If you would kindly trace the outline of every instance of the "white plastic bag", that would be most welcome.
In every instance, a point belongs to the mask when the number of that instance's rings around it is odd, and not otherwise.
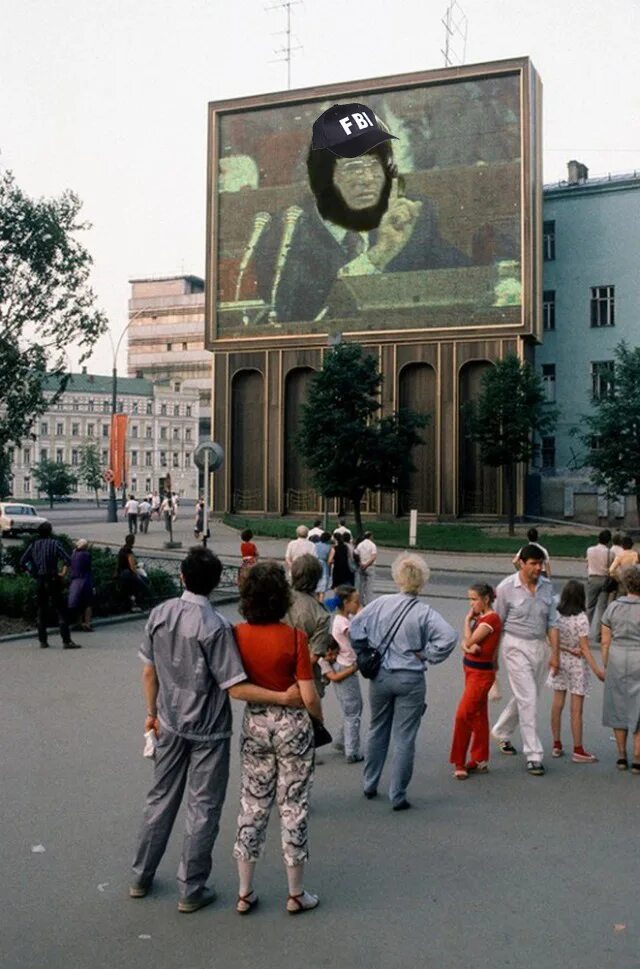
[[[145,740],[143,752],[143,756],[146,758],[155,758],[155,751],[157,740],[155,730],[151,729],[144,733],[144,740]]]

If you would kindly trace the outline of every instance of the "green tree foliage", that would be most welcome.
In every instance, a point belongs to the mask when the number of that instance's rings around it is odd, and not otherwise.
[[[78,479],[84,483],[88,488],[94,491],[96,500],[96,504],[99,508],[99,491],[103,483],[103,468],[101,462],[99,449],[97,445],[89,443],[82,448],[79,467],[77,471]]]
[[[76,486],[76,479],[68,465],[49,460],[45,460],[33,467],[32,472],[36,482],[38,490],[47,494],[51,508],[53,508],[54,498],[66,496]]]
[[[428,423],[429,417],[404,409],[384,417],[380,416],[380,390],[382,379],[376,358],[365,354],[357,343],[339,345],[326,355],[322,369],[312,380],[307,401],[303,406],[297,445],[307,466],[311,472],[315,487],[326,497],[337,497],[352,502],[357,530],[362,533],[361,506],[365,491],[393,492],[397,490],[399,479],[415,469],[411,457],[412,449],[423,440],[417,432]]]
[[[640,521],[640,347],[630,348],[623,340],[614,351],[614,378],[606,392],[593,400],[593,409],[591,413],[583,415],[580,426],[571,431],[580,440],[585,449],[582,466],[590,468],[590,476],[593,483],[606,489],[607,497],[614,498],[622,495],[635,496],[637,513]]]
[[[481,460],[489,466],[504,468],[506,478],[509,534],[514,535],[515,501],[515,477],[517,464],[530,462],[534,449],[534,435],[545,436],[554,429],[557,418],[557,409],[547,402],[542,382],[531,366],[512,354],[486,370],[482,377],[482,386],[479,398],[467,404],[466,413],[470,438],[479,446]]]
[[[32,199],[19,188],[11,172],[0,172],[0,455],[12,443],[18,445],[30,433],[34,420],[50,405],[43,392],[44,380],[51,374],[60,378],[59,394],[65,387],[65,353],[72,343],[80,348],[82,361],[88,357],[96,341],[106,328],[106,316],[94,308],[95,297],[88,283],[92,262],[91,256],[78,239],[79,233],[90,227],[79,219],[81,204],[76,195],[68,191],[53,199]]]

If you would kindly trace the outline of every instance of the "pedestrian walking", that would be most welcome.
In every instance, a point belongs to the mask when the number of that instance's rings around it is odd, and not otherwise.
[[[154,764],[154,782],[148,794],[132,869],[134,874],[128,894],[135,899],[148,895],[186,790],[185,835],[177,876],[179,895],[178,910],[190,914],[215,901],[215,892],[206,885],[212,866],[212,855],[228,781],[232,715],[228,697],[271,704],[300,703],[297,689],[287,693],[258,687],[248,682],[229,623],[211,604],[208,597],[220,581],[222,562],[207,548],[193,547],[181,564],[181,577],[185,590],[181,597],[169,600],[156,607],[149,617],[139,655],[143,663],[143,691],[146,704],[145,732],[153,729],[157,735]]]
[[[233,853],[238,865],[239,890],[236,908],[239,914],[249,914],[259,900],[254,887],[255,866],[263,851],[271,809],[276,799],[280,818],[282,851],[288,882],[287,913],[300,914],[316,908],[320,899],[304,889],[304,874],[308,853],[308,828],[309,796],[313,778],[315,752],[310,714],[321,722],[322,710],[314,684],[306,636],[299,630],[285,625],[282,621],[289,608],[291,594],[283,568],[276,562],[254,564],[240,588],[240,612],[246,621],[234,627],[235,637],[246,672],[251,681],[268,689],[286,692],[298,687],[304,707],[298,709],[274,705],[268,702],[247,702],[244,713],[240,745],[241,759],[241,790],[237,834]]]
[[[319,519],[314,520],[312,528],[308,532],[307,536],[310,541],[315,542],[319,540],[324,530],[322,526],[322,521],[323,520]]]
[[[375,578],[375,564],[377,557],[377,547],[373,541],[372,532],[366,531],[356,547],[356,586],[359,592],[362,605],[366,606],[373,598]]]
[[[354,585],[355,578],[353,557],[349,540],[346,538],[344,533],[336,531],[333,537],[335,542],[333,559],[332,563],[331,588],[335,589],[342,585]],[[347,530],[346,535],[350,538],[350,534]]]
[[[315,553],[321,565],[322,569],[321,577],[316,588],[316,594],[320,602],[324,601],[324,597],[330,586],[331,568],[334,557],[334,549],[331,542],[331,536],[327,531],[323,531],[315,543]]]
[[[246,576],[250,568],[258,561],[259,555],[257,547],[253,540],[253,533],[251,529],[245,529],[241,534],[240,554],[241,560],[238,576],[238,585],[240,585]]]
[[[139,504],[134,495],[130,494],[124,508],[124,512],[127,517],[128,523],[129,533],[133,534],[137,533],[137,528],[139,509]]]
[[[170,494],[167,494],[162,500],[159,510],[160,517],[164,524],[166,531],[171,532],[173,519],[173,505]]]
[[[632,734],[632,760],[631,769],[634,774],[640,774],[640,566],[631,566],[623,572],[622,579],[626,592],[607,607],[602,620],[602,659],[606,671],[603,702],[603,724],[613,729],[617,746],[618,758],[616,766],[622,771],[628,768],[627,750],[628,734]]]
[[[20,567],[30,574],[37,584],[37,626],[40,648],[48,648],[47,629],[47,620],[49,608],[53,606],[56,610],[61,638],[65,649],[78,649],[80,645],[71,640],[63,584],[63,576],[70,564],[70,557],[60,542],[53,538],[51,522],[43,522],[38,528],[38,536],[27,548],[20,560]]]
[[[369,799],[376,797],[391,738],[395,748],[392,756],[389,795],[394,811],[403,811],[411,806],[407,798],[407,789],[413,773],[416,736],[426,708],[426,664],[436,664],[445,660],[455,647],[458,637],[450,625],[429,605],[418,597],[429,576],[427,562],[416,554],[402,554],[392,564],[392,576],[400,591],[396,594],[380,596],[352,618],[349,637],[357,655],[368,646],[381,653],[381,666],[376,678],[370,680],[370,721],[363,779],[365,797]]]
[[[331,626],[332,640],[325,657],[319,661],[320,670],[327,681],[333,683],[342,714],[342,721],[339,729],[335,736],[334,746],[343,752],[348,763],[357,763],[362,761],[360,732],[361,728],[362,700],[356,653],[351,644],[349,633],[351,618],[361,610],[358,591],[352,586],[344,585],[336,589],[335,594],[338,604]]]
[[[131,611],[140,611],[139,600],[145,597],[148,591],[148,580],[141,575],[134,552],[135,537],[132,533],[125,537],[123,546],[118,551],[116,566],[116,574],[118,578],[123,592],[127,599]]]
[[[92,616],[92,608],[95,596],[94,582],[92,573],[91,558],[87,539],[79,539],[71,556],[69,575],[68,608],[69,614],[78,614],[78,621],[82,630],[86,632],[92,632],[93,628],[91,624]]]
[[[158,521],[160,518],[160,512],[161,500],[159,495],[157,491],[153,491],[150,499],[151,509],[151,517]]]
[[[315,555],[316,545],[308,539],[308,530],[306,526],[302,525],[297,527],[296,532],[296,538],[288,543],[285,554],[285,564],[289,574],[292,568],[293,562],[298,558],[304,555]]]
[[[588,547],[586,551],[587,579],[587,591],[586,608],[588,620],[590,624],[590,633],[591,641],[595,643],[600,642],[600,625],[602,616],[608,603],[609,593],[608,581],[609,577],[609,567],[612,562],[612,558],[609,546],[611,541],[611,533],[609,529],[604,529],[599,533],[597,544]]]
[[[598,758],[583,748],[583,709],[585,696],[589,695],[589,668],[593,671],[597,678],[604,682],[604,671],[596,664],[589,647],[589,622],[586,611],[585,592],[583,583],[570,579],[563,588],[557,608],[558,618],[559,652],[560,665],[556,675],[548,676],[547,685],[554,690],[551,714],[551,725],[553,740],[552,757],[563,757],[563,748],[561,738],[561,720],[567,693],[570,693],[571,726],[574,746],[572,760],[577,763],[594,763]]]
[[[194,526],[194,536],[196,540],[201,539],[204,531],[204,515],[205,509],[204,502],[204,498],[200,497],[196,504]]]
[[[539,693],[546,680],[548,666],[555,675],[559,667],[557,616],[552,583],[541,575],[544,562],[544,553],[538,545],[530,544],[524,546],[520,554],[521,562],[519,572],[501,581],[497,589],[495,608],[502,622],[502,656],[508,675],[513,695],[493,728],[493,735],[504,754],[513,755],[517,752],[510,739],[519,722],[528,773],[533,776],[543,776],[543,745],[537,730],[537,710]]]
[[[151,504],[146,496],[139,504],[139,525],[141,533],[148,533],[150,517],[151,515]]]
[[[476,583],[468,590],[469,610],[465,618],[462,645],[465,682],[463,695],[456,711],[450,761],[454,766],[454,776],[460,780],[466,779],[471,772],[482,773],[488,772],[489,752],[489,736],[488,697],[496,675],[498,650],[502,624],[500,618],[492,606],[495,596],[493,588],[486,583]],[[467,759],[470,744],[470,755]]]
[[[544,558],[542,571],[542,575],[547,578],[551,578],[551,571],[549,554],[546,548],[538,542],[539,535],[538,531],[534,526],[527,531],[527,539],[529,544],[533,544],[542,551]],[[512,563],[516,569],[520,568],[522,547],[521,547],[512,559]]]

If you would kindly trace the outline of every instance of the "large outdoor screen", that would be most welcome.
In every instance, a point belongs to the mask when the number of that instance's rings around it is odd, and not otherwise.
[[[214,105],[210,192],[213,196],[209,243],[211,334],[213,338],[445,328],[503,324],[521,325],[522,281],[522,74],[515,72],[368,91],[364,87],[343,96],[237,108]],[[332,104],[354,101],[367,104],[397,139],[390,142],[397,171],[386,212],[376,230],[353,232],[320,217],[309,183],[307,164],[313,121]],[[350,165],[339,187],[345,200],[368,197],[375,177],[361,159]]]

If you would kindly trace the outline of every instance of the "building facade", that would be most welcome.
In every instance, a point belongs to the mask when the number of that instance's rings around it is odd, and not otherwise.
[[[117,378],[117,412],[127,415],[126,453],[127,457],[127,490],[136,495],[164,489],[167,473],[171,474],[172,489],[184,498],[196,498],[198,494],[198,477],[192,454],[198,440],[199,412],[199,394],[196,389],[183,387],[177,380],[167,385],[136,378]],[[90,445],[97,447],[101,466],[106,470],[109,466],[109,440],[112,409],[112,378],[88,373],[72,374],[65,391],[34,424],[31,438],[10,450],[13,497],[26,499],[38,497],[38,491],[32,468],[41,461],[49,460],[69,465],[74,474],[80,466],[83,449]],[[76,493],[79,498],[93,498],[95,493],[79,480]],[[52,397],[55,386],[52,382],[45,392]],[[102,491],[107,494],[106,482]]]
[[[194,275],[178,276],[136,279],[130,280],[131,296],[129,301],[128,372],[130,377],[147,379],[152,382],[177,382],[184,388],[196,388],[200,398],[200,419],[199,435],[202,440],[210,436],[211,406],[211,366],[212,354],[204,346],[205,309],[204,280]]]
[[[640,250],[640,172],[589,179],[586,167],[573,160],[569,165],[567,181],[544,187],[543,288],[543,343],[535,351],[535,362],[546,388],[548,398],[558,406],[559,418],[554,435],[542,440],[539,463],[542,474],[542,513],[551,517],[596,521],[631,519],[634,502],[608,501],[588,480],[588,475],[582,467],[583,450],[572,430],[580,426],[581,416],[590,412],[593,400],[606,395],[613,378],[614,348],[624,339],[632,348],[640,342],[640,278],[637,255]]]

